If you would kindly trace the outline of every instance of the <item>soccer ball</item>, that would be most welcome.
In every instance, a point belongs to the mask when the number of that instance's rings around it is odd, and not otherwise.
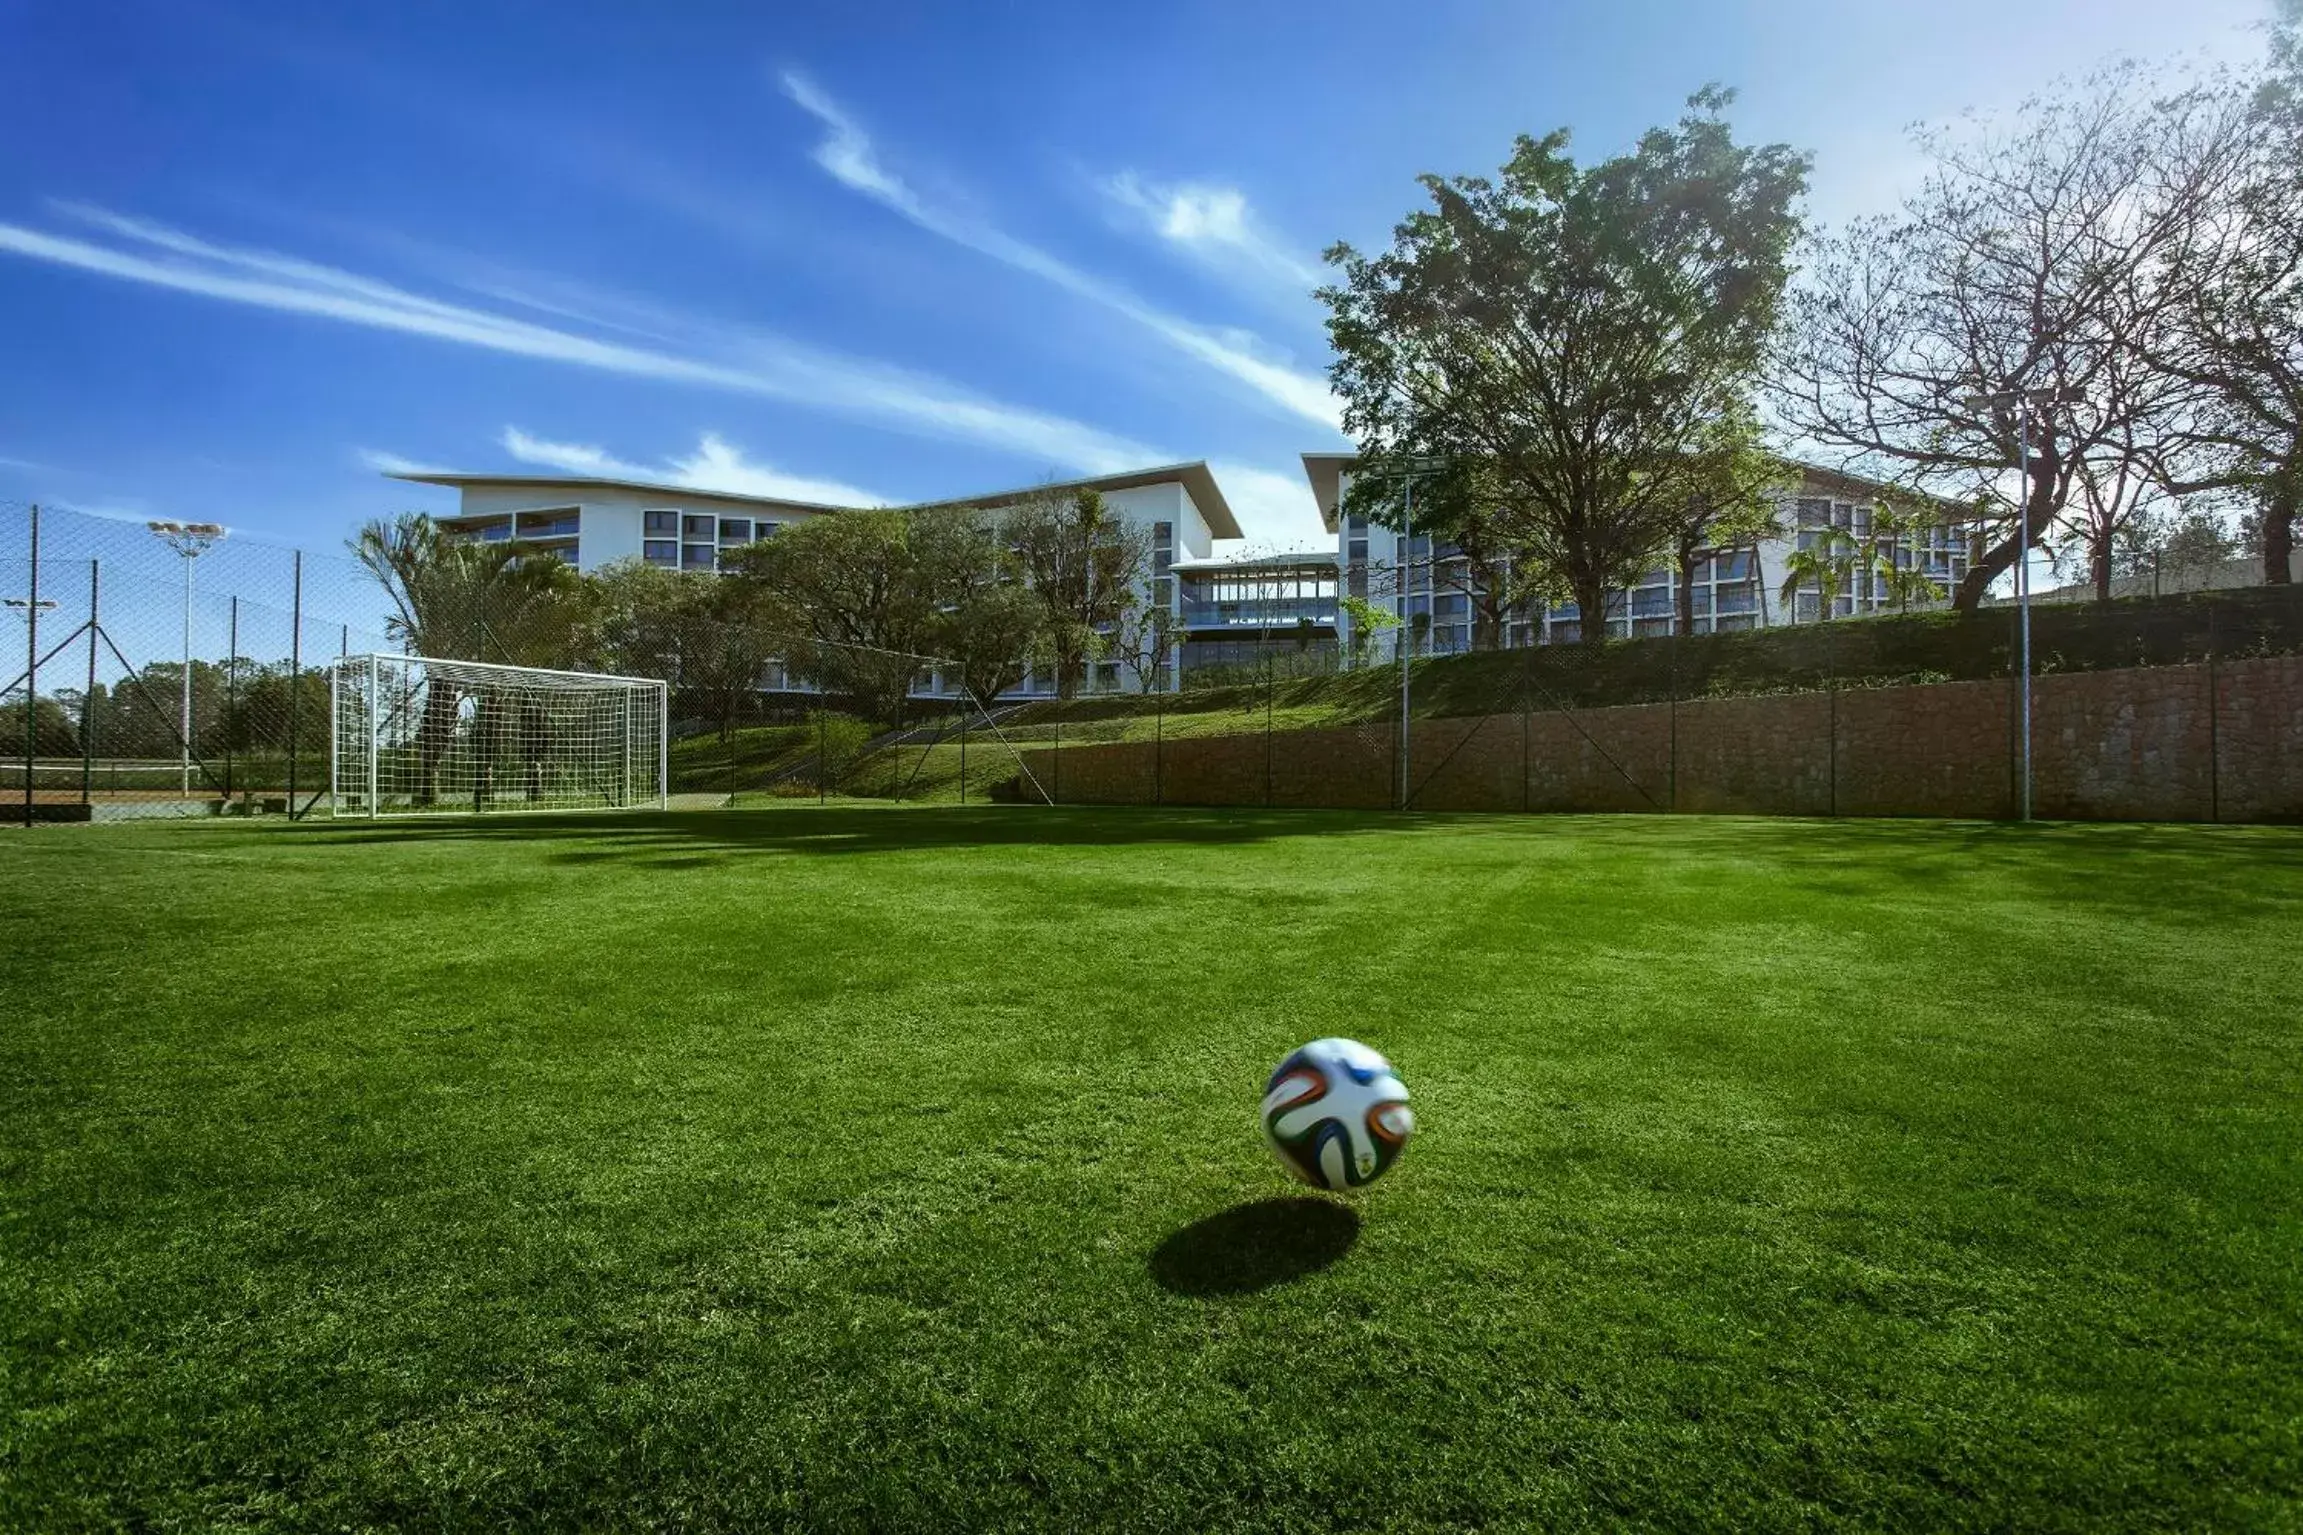
[[[1306,1184],[1327,1189],[1362,1186],[1374,1180],[1396,1160],[1415,1124],[1406,1089],[1384,1057],[1356,1040],[1327,1037],[1305,1045],[1285,1058],[1271,1075],[1261,1107],[1262,1126],[1272,1150],[1289,1173]]]

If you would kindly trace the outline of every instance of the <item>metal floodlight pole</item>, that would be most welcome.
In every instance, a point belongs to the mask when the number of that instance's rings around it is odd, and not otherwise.
[[[2019,544],[2017,564],[2020,688],[2020,794],[2017,818],[2024,823],[2032,819],[2033,778],[2031,625],[2030,600],[2031,487],[2029,469],[2030,412],[2028,400],[2019,398],[2016,408],[2019,449]]]
[[[1411,647],[1409,643],[1412,627],[1410,615],[1413,595],[1413,493],[1414,473],[1411,468],[1405,476],[1403,490],[1403,585],[1400,620],[1401,649],[1400,744],[1400,807],[1403,812],[1409,806],[1410,760]]]
[[[42,601],[39,595],[40,523],[39,508],[35,505],[30,509],[29,582],[25,608],[27,635],[25,774],[23,805],[24,824],[28,830],[35,820],[34,780],[37,751],[37,718],[38,624]]]
[[[2032,820],[2033,778],[2030,548],[2031,540],[2029,442],[2037,412],[2051,410],[2055,405],[2079,403],[2085,397],[2079,389],[2022,388],[2013,386],[1993,393],[1965,396],[1961,403],[1971,409],[2011,409],[2018,443],[2019,540],[2015,570],[2015,591],[2018,609],[2019,749],[2018,819],[2025,822]]]
[[[100,575],[99,561],[92,558],[89,562],[88,646],[81,727],[82,767],[82,805],[91,803],[97,720],[96,698],[99,638],[101,634],[99,617]]]
[[[1399,743],[1399,809],[1407,809],[1409,777],[1409,711],[1411,704],[1410,645],[1412,626],[1410,619],[1413,591],[1413,486],[1417,475],[1432,473],[1443,467],[1443,461],[1433,457],[1411,458],[1399,471],[1373,479],[1399,479],[1403,485],[1403,505],[1398,637],[1395,643],[1401,669]],[[1338,513],[1340,522],[1343,514],[1339,501]]]
[[[192,679],[191,664],[192,632],[193,564],[197,557],[227,536],[227,530],[219,524],[154,521],[147,523],[148,530],[169,546],[183,561],[182,663],[180,729],[182,796],[189,798],[192,749]]]

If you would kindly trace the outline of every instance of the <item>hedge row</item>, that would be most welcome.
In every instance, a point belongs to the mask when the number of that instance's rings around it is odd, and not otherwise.
[[[2012,676],[2019,614],[2010,604],[1967,613],[1944,610],[1717,634],[1614,641],[1595,647],[1565,645],[1427,659],[1414,664],[1413,711],[1422,718],[1473,715],[1544,703],[1597,707],[1709,696],[1733,696]],[[2208,659],[2303,652],[2303,586],[2271,586],[2080,604],[2038,605],[2031,610],[2034,671],[2047,673],[2183,664]],[[1398,671],[1388,664],[1335,675],[1213,688],[1194,688],[1154,701],[1138,695],[1112,695],[1032,706],[1018,723],[1109,719],[1152,712],[1246,711],[1261,706],[1268,692],[1278,706],[1326,707],[1339,722],[1397,715]]]

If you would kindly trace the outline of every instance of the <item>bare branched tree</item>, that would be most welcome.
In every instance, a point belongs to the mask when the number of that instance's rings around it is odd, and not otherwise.
[[[1967,609],[2017,560],[2024,500],[2035,547],[2064,534],[2084,545],[2100,591],[2106,589],[2119,530],[2145,511],[2171,476],[2170,461],[2187,446],[2205,395],[2198,383],[2148,364],[2155,338],[2173,330],[2178,293],[2166,279],[2171,257],[2194,240],[2213,193],[2207,165],[2196,176],[2170,175],[2161,148],[2168,134],[2196,135],[2221,110],[2212,90],[2151,97],[2143,70],[2121,64],[2026,105],[2010,120],[1967,135],[1924,129],[1918,141],[1935,163],[1927,182],[1894,217],[1861,220],[1818,244],[1794,297],[1774,376],[1776,406],[1788,427],[1861,473],[1977,506],[1982,547],[1953,599]],[[2008,390],[2040,391],[2058,403],[2026,412],[2009,406]],[[2011,487],[2011,472],[2028,457],[2029,483]]]
[[[2303,507],[2303,0],[2280,0],[2266,71],[2259,80],[2224,83],[2209,130],[2170,138],[2162,150],[2170,178],[2214,189],[2209,215],[2186,244],[2166,253],[2163,281],[2180,296],[2174,331],[2150,337],[2149,363],[2209,392],[2194,431],[2193,452],[2172,468],[2171,489],[2234,493],[2254,500],[2264,580],[2277,585],[2291,582],[2295,523]]]

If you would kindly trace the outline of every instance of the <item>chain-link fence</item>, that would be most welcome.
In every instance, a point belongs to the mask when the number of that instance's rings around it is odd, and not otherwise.
[[[2303,587],[2271,587],[2034,610],[2027,678],[2019,609],[1885,616],[1781,629],[1523,649],[1414,661],[1404,684],[1397,662],[1316,678],[1186,692],[1174,698],[1035,706],[1016,721],[1026,763],[1058,803],[1562,811],[2227,820],[2303,820]]]
[[[51,509],[0,506],[0,596],[12,618],[0,664],[0,795],[13,819],[84,819],[126,815],[241,813],[303,814],[326,798],[329,762],[328,667],[342,653],[388,648],[375,587],[351,560],[199,534],[172,544],[138,525]]]
[[[147,525],[44,507],[0,505],[0,594],[13,618],[0,665],[0,810],[10,820],[233,814],[306,815],[331,809],[331,670],[341,658],[409,650],[379,579],[355,558],[287,548],[201,526]],[[786,672],[779,637],[692,611],[651,614],[642,623],[553,607],[565,594],[511,580],[477,594],[429,590],[430,648],[455,660],[613,672],[668,684],[668,791],[677,805],[864,799],[927,804],[1039,798],[1001,724],[1014,708],[985,708],[942,674],[948,662],[809,641],[815,653],[856,651],[838,671],[858,679],[857,690],[816,687]],[[504,765],[402,796],[431,803],[511,807],[526,802],[520,712],[472,709],[431,729],[443,761]],[[893,671],[897,698],[868,701]]]
[[[2027,675],[2017,608],[1886,616],[1756,630],[1483,652],[1349,667],[1286,636],[1184,671],[1180,692],[980,701],[946,659],[784,637],[682,608],[639,624],[556,618],[516,584],[448,614],[455,658],[615,673],[667,683],[668,795],[679,806],[865,801],[919,805],[976,803],[1989,816],[2215,819],[2303,819],[2303,587],[2275,586],[2035,608]],[[329,803],[329,668],[342,656],[406,650],[377,579],[356,560],[235,538],[171,540],[134,523],[0,506],[0,593],[10,613],[0,706],[0,799],[10,820],[170,814],[307,814]],[[475,710],[466,727],[517,758],[518,730]],[[484,804],[523,797],[516,768],[492,776]],[[786,672],[785,658],[812,644],[815,656],[819,687]]]

